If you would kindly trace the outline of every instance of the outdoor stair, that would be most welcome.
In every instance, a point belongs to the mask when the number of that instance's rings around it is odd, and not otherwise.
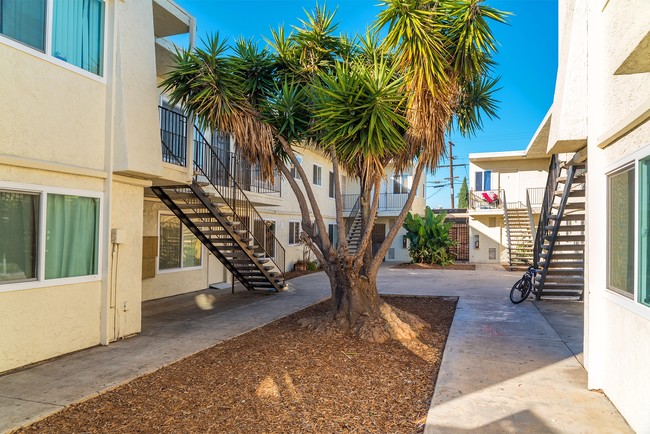
[[[582,299],[584,291],[585,211],[585,192],[586,168],[584,163],[560,163],[555,154],[549,168],[549,176],[547,180],[546,192],[535,241],[535,264],[540,270],[535,279],[536,299],[548,296],[577,299]]]
[[[506,220],[506,231],[508,243],[509,265],[511,270],[532,264],[533,260],[533,251],[534,243],[528,210],[524,208],[513,208],[515,209],[504,208],[504,216]]]
[[[247,290],[281,291],[284,287],[285,250],[234,179],[227,166],[219,157],[219,152],[212,147],[196,126],[194,132],[194,141],[197,158],[194,162],[195,173],[193,182],[189,185],[176,185],[154,186],[150,189],[180,220]],[[165,135],[161,125],[161,139],[163,148],[173,156],[163,139]]]
[[[350,254],[356,254],[359,249],[362,233],[362,218],[360,210],[360,197],[358,197],[347,218],[347,230],[346,239],[348,246],[348,250]]]

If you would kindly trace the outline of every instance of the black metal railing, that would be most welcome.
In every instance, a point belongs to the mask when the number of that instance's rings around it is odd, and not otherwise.
[[[360,196],[356,196],[356,200],[353,206],[351,207],[350,212],[347,218],[346,238],[349,238],[351,229],[355,220],[359,214],[360,210]],[[346,196],[351,196],[349,195],[343,195]],[[345,205],[344,208],[345,210]]]
[[[159,106],[160,128],[162,151],[162,160],[167,163],[173,164],[185,167],[187,163],[187,117],[182,114],[161,106]]]
[[[285,250],[273,232],[273,228],[261,217],[244,192],[237,181],[231,174],[223,161],[219,158],[219,154],[205,138],[198,128],[195,128],[195,146],[198,151],[196,155],[201,157],[195,159],[194,164],[197,176],[202,176],[209,181],[214,188],[222,203],[228,208],[234,219],[240,223],[242,229],[246,231],[241,238],[251,238],[254,243],[255,249],[269,258],[282,274],[285,270]]]
[[[493,190],[485,190],[477,191],[471,190],[469,196],[469,207],[473,210],[482,210],[503,209],[505,204],[505,191],[502,189],[497,189]],[[507,204],[512,208],[517,208],[512,204]]]
[[[535,268],[538,268],[539,262],[539,256],[541,252],[541,247],[544,243],[545,229],[545,225],[551,212],[555,193],[558,184],[557,180],[560,172],[560,162],[557,154],[553,154],[549,165],[548,176],[543,198],[541,205],[541,210],[536,232],[533,255],[533,259]]]

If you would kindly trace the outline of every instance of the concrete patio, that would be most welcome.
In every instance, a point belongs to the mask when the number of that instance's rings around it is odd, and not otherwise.
[[[507,298],[510,287],[519,276],[497,267],[479,266],[476,271],[418,270],[392,269],[386,266],[380,272],[378,283],[381,293],[393,294],[459,296],[459,301],[425,428],[426,433],[452,432],[553,433],[632,432],[606,395],[586,390],[586,372],[582,365],[582,304],[573,302],[527,301],[519,305],[512,305]],[[0,377],[0,432],[10,431],[51,414],[70,404],[96,395],[201,350],[260,326],[324,299],[329,295],[328,281],[321,272],[292,280],[288,291],[273,295],[211,290],[145,303],[143,307],[143,330],[140,335],[102,347],[91,348]]]

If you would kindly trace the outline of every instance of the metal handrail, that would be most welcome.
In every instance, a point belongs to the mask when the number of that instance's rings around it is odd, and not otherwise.
[[[557,154],[553,154],[549,166],[548,175],[537,228],[534,245],[533,264],[535,268],[539,268],[539,257],[545,234],[545,222],[547,221],[551,211],[555,192],[558,184],[557,180],[560,170],[560,162]]]
[[[355,203],[352,208],[348,216],[348,225],[346,229],[346,238],[348,238],[350,234],[351,229],[353,225],[353,223],[357,217],[360,211],[360,200],[361,196],[357,196]]]
[[[508,239],[508,255],[509,265],[513,266],[512,265],[512,239],[510,231],[509,219],[508,214],[508,205],[505,194],[505,190],[502,190],[500,197],[502,198],[503,207],[504,213],[504,218],[506,226],[506,230]]]
[[[195,159],[194,166],[197,172],[195,180],[199,174],[207,179],[235,218],[239,221],[246,234],[243,238],[251,238],[264,253],[267,258],[283,273],[285,272],[285,250],[268,226],[265,221],[259,214],[235,179],[229,172],[215,150],[205,138],[199,129],[195,125],[195,146],[201,150],[201,158]],[[255,234],[256,228],[260,228],[262,232],[261,241]],[[268,251],[273,247],[273,255]]]
[[[187,117],[180,113],[171,110],[159,105],[160,130],[162,147],[162,158],[164,162],[185,167],[187,160],[187,144],[186,139]]]

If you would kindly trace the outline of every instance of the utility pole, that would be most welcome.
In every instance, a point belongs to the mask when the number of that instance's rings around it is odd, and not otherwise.
[[[450,175],[449,179],[450,183],[450,196],[451,202],[450,202],[452,210],[454,207],[455,209],[454,194],[454,184],[453,165],[454,167],[453,160],[453,155],[452,151],[454,144],[450,141],[448,142],[449,146],[449,165]]]

